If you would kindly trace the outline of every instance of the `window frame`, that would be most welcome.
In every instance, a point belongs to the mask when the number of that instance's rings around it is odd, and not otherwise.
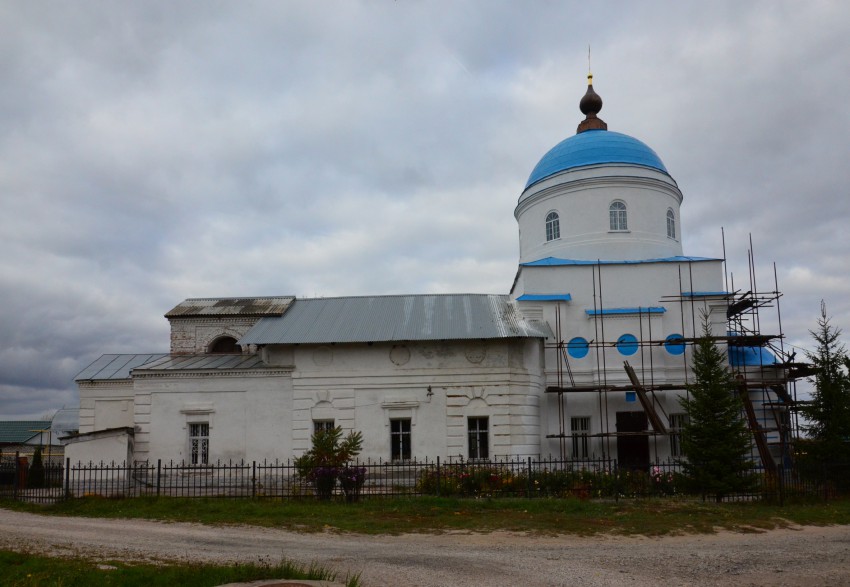
[[[313,419],[313,434],[320,432],[325,432],[333,430],[335,427],[335,419]]]
[[[194,466],[209,465],[209,453],[210,427],[209,422],[191,422],[186,425],[188,425],[189,437],[189,450],[190,464]]]
[[[570,418],[570,426],[572,442],[571,454],[573,459],[581,460],[590,458],[589,442],[591,416],[578,416]]]
[[[669,207],[666,213],[667,231],[667,237],[670,239],[675,240],[677,239],[676,232],[676,225],[675,212]]]
[[[559,212],[552,210],[547,215],[545,219],[545,228],[546,242],[549,242],[560,239],[560,221]]]
[[[471,460],[486,460],[490,458],[489,451],[489,416],[469,416],[467,419],[468,458]]]
[[[412,422],[411,418],[390,418],[390,455],[393,462],[412,460]]]
[[[671,458],[681,459],[685,457],[681,444],[682,438],[682,430],[689,422],[689,417],[687,413],[671,413],[668,418],[670,426],[670,454]]]
[[[629,230],[628,225],[628,207],[624,201],[620,200],[614,200],[609,205],[609,232],[626,232]]]

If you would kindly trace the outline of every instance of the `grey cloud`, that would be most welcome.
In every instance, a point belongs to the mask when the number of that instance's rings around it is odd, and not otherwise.
[[[516,268],[517,234],[512,212],[529,172],[543,153],[575,130],[587,63],[587,42],[593,43],[593,68],[609,128],[639,137],[658,152],[685,193],[682,223],[687,253],[721,255],[720,226],[726,227],[730,270],[745,276],[748,235],[753,234],[762,282],[772,282],[772,261],[778,261],[783,323],[790,340],[805,341],[823,297],[838,326],[850,325],[846,191],[849,84],[846,80],[848,9],[837,3],[809,3],[804,11],[794,2],[631,3],[399,2],[342,3],[330,11],[317,3],[90,2],[7,4],[0,8],[0,228],[5,240],[0,259],[0,329],[0,415],[36,415],[74,400],[73,375],[102,352],[149,352],[168,349],[166,310],[185,297],[229,295],[328,295],[470,291],[507,292]]]

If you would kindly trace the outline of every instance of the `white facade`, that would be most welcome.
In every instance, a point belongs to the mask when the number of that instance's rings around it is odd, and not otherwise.
[[[700,334],[700,314],[707,313],[715,334],[725,334],[727,300],[723,291],[722,260],[682,257],[680,211],[683,195],[654,152],[636,139],[601,129],[595,110],[592,129],[554,147],[534,170],[514,212],[519,226],[520,266],[508,296],[473,297],[342,298],[333,302],[287,298],[187,300],[167,314],[172,326],[171,353],[125,360],[107,354],[80,375],[80,433],[129,426],[133,459],[192,461],[285,459],[304,453],[316,428],[332,425],[364,433],[364,459],[398,459],[551,456],[637,458],[640,463],[676,456],[675,436],[650,430],[634,392],[615,389],[630,384],[624,364],[627,360],[644,386],[656,388],[650,399],[667,427],[676,427],[682,384],[688,381],[690,352],[677,338],[691,339]],[[363,307],[404,302],[403,314],[379,313],[369,321],[350,315],[353,301]],[[223,340],[230,349],[243,354],[215,354]],[[412,308],[426,308],[421,321],[410,318]],[[400,331],[417,324],[414,334],[379,334]],[[637,435],[617,436],[636,424]],[[328,312],[339,312],[337,318],[321,322]],[[372,322],[398,320],[377,329]]]
[[[551,257],[585,260],[631,260],[661,258],[682,255],[681,239],[678,232],[668,237],[667,216],[669,210],[678,224],[682,194],[671,177],[654,169],[635,165],[610,164],[588,166],[565,171],[536,183],[524,191],[514,212],[519,224],[520,246],[520,263]],[[626,229],[612,229],[610,221],[610,207],[615,202],[624,204],[627,218]],[[560,237],[546,241],[545,218],[552,212],[558,213],[560,223]]]

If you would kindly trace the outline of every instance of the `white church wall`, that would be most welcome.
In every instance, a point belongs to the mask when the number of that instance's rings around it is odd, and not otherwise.
[[[467,436],[468,417],[485,417],[489,419],[490,455],[539,454],[539,395],[540,343],[536,341],[470,341],[465,342],[432,342],[397,344],[305,346],[294,348],[293,392],[294,396],[293,443],[296,454],[308,449],[315,420],[331,421],[345,430],[357,429],[364,434],[363,458],[387,460],[391,458],[391,421],[397,419],[410,420],[411,458],[468,456]],[[286,354],[281,351],[270,351],[271,355]]]
[[[561,337],[565,343],[578,336],[589,342],[586,356],[578,357],[567,354],[567,359],[550,343],[545,351],[545,377],[547,386],[606,386],[631,384],[623,364],[627,362],[634,368],[639,379],[646,384],[680,383],[687,380],[692,350],[662,345],[636,345],[632,347],[618,347],[613,344],[623,335],[633,335],[637,341],[661,341],[671,334],[692,337],[695,327],[699,333],[701,310],[710,310],[714,333],[722,333],[725,326],[725,302],[717,297],[708,303],[704,298],[679,298],[681,291],[719,291],[723,290],[720,260],[695,263],[653,263],[601,265],[602,290],[597,272],[595,293],[593,274],[600,268],[584,265],[549,267],[523,267],[513,295],[532,293],[571,294],[570,302],[519,302],[521,309],[542,316],[556,334],[559,320]],[[589,434],[616,432],[616,412],[644,411],[637,400],[627,401],[626,392],[610,392],[601,397],[597,391],[564,394],[564,433],[570,435],[572,418],[589,418]],[[546,436],[561,433],[557,394],[550,393],[543,399],[541,441],[542,454],[560,455],[560,441]],[[616,458],[617,438],[590,437],[586,456],[600,458],[604,455]],[[664,308],[665,312],[612,314],[593,317],[586,312],[594,309],[594,293],[597,309],[652,307]],[[666,414],[681,413],[679,402],[680,391],[662,391],[654,394]],[[665,459],[671,455],[668,436],[650,436],[651,458]],[[572,455],[572,438],[566,440],[568,455]]]
[[[551,256],[560,258],[590,260],[602,259],[615,260],[645,259],[682,255],[679,208],[682,198],[681,193],[669,177],[655,170],[634,166],[605,165],[588,167],[557,175],[532,187],[522,196],[515,212],[520,229],[520,262],[528,262]],[[627,205],[627,231],[614,231],[610,230],[609,209],[613,201],[621,201]],[[559,214],[560,238],[546,242],[546,217],[552,210]],[[673,210],[676,223],[675,239],[667,236],[667,212]]]
[[[115,381],[82,381],[78,383],[80,398],[80,410],[79,433],[87,433],[103,429],[134,425],[134,416],[133,405],[134,391],[132,381],[128,379]]]
[[[192,424],[208,424],[209,462],[220,460],[256,460],[284,458],[292,453],[290,426],[292,410],[292,387],[289,372],[259,373],[255,372],[245,374],[194,374],[182,377],[144,376],[136,380],[136,394],[135,415],[137,428],[136,455],[137,460],[190,460],[190,433]]]
[[[114,464],[131,463],[133,458],[133,439],[132,428],[114,428],[106,430],[101,430],[68,438],[65,442],[64,456],[72,465],[94,463]],[[118,479],[124,474],[120,471],[110,473]]]

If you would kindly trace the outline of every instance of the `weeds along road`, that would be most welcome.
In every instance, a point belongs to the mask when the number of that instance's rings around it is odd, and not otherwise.
[[[749,534],[727,533],[658,538],[628,537],[541,537],[507,533],[473,534],[464,533],[373,536],[328,533],[303,534],[271,529],[240,526],[213,527],[194,524],[43,516],[0,509],[0,549],[128,561],[149,560],[240,562],[287,558],[302,562],[316,561],[343,574],[361,572],[364,586],[576,586],[630,585],[634,587],[666,585],[850,586],[850,526],[808,527]]]

